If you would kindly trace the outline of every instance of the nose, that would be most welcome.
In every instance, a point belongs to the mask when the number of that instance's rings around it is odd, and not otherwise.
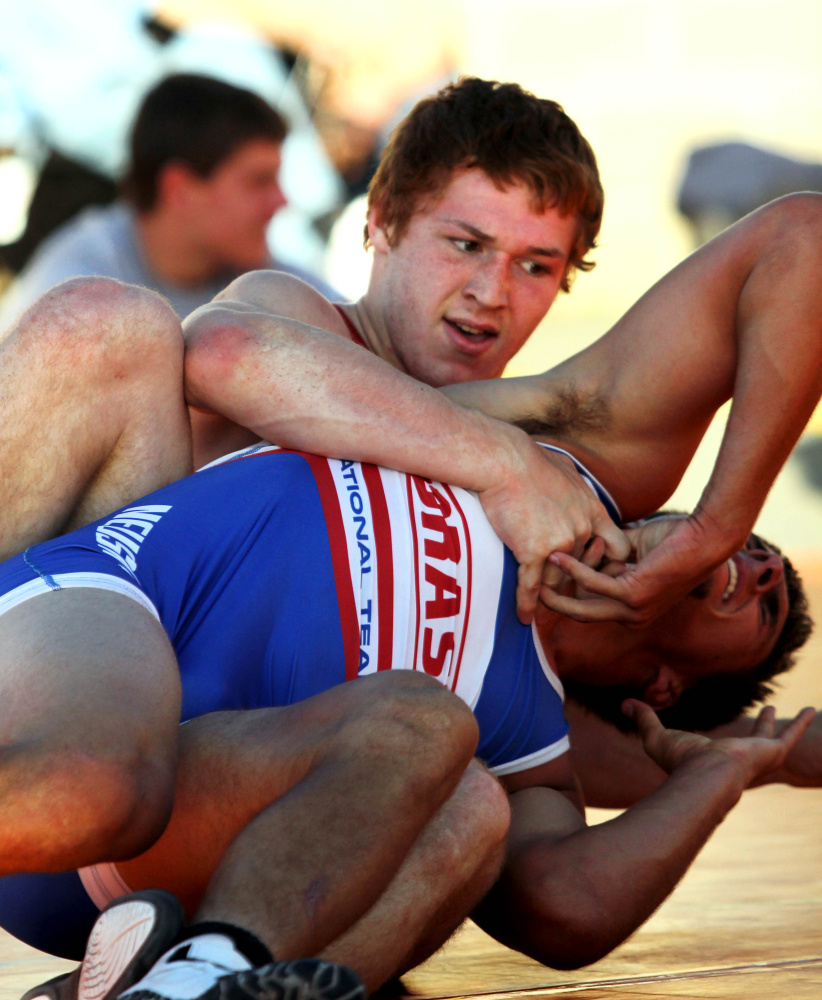
[[[780,582],[784,574],[784,566],[781,556],[770,550],[763,548],[748,550],[748,555],[755,563],[752,576],[753,588],[756,593],[760,593],[769,590]]]
[[[274,186],[271,196],[272,210],[272,215],[276,213],[276,212],[287,205],[287,199],[278,180]]]
[[[483,307],[495,309],[507,305],[508,293],[508,264],[506,259],[501,255],[494,256],[479,263],[471,278],[465,287],[465,293]]]
[[[287,204],[287,199],[282,189],[278,180],[274,180],[269,185],[267,189],[263,205],[264,212],[270,220],[273,215]]]

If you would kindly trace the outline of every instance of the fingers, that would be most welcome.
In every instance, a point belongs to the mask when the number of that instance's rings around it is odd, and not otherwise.
[[[593,525],[593,532],[603,540],[605,547],[605,553],[612,559],[623,561],[627,560],[631,551],[631,542],[625,533],[608,517],[604,516],[596,519]]]
[[[582,561],[585,566],[594,569],[599,566],[606,551],[606,544],[603,538],[599,536],[595,536],[590,539],[585,548],[582,555]]]
[[[545,565],[545,570],[542,581],[545,586],[553,590],[557,590],[565,579],[565,575],[559,567],[551,561],[551,556]]]
[[[797,744],[814,719],[816,715],[815,709],[811,707],[806,707],[792,720],[779,736],[780,741],[788,753]]]
[[[549,558],[550,562],[563,573],[568,575],[580,586],[591,593],[610,598],[617,599],[624,594],[625,588],[618,580],[606,574],[601,572],[563,552],[553,552]]]
[[[540,599],[549,610],[581,622],[590,623],[613,621],[628,625],[641,624],[641,618],[630,608],[620,602],[607,598],[579,598],[569,595],[564,595],[543,588],[540,593]]]
[[[522,624],[530,624],[533,620],[542,581],[542,565],[532,562],[527,564],[521,563],[518,570],[518,581],[516,594],[517,614],[518,618]]]
[[[636,699],[626,699],[621,706],[624,713],[634,720],[643,742],[647,742],[663,731],[664,727],[657,715],[647,704]]]
[[[765,706],[759,713],[755,721],[754,727],[751,735],[755,737],[773,738],[776,714],[773,706]]]

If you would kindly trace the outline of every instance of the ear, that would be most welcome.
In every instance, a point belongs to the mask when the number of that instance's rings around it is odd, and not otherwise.
[[[370,245],[374,248],[375,253],[387,253],[391,248],[388,233],[381,223],[379,207],[376,205],[372,205],[368,212],[367,221],[368,237]]]
[[[683,682],[677,673],[670,667],[664,665],[659,668],[656,678],[643,691],[643,700],[656,711],[672,707],[679,699],[684,689]]]
[[[158,204],[175,207],[185,203],[199,178],[186,163],[178,160],[173,160],[163,165],[159,172],[157,180]]]

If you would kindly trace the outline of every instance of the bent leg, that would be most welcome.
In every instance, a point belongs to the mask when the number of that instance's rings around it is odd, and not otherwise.
[[[89,522],[191,471],[190,429],[183,394],[183,342],[179,321],[165,300],[150,291],[103,278],[72,279],[46,293],[23,315],[0,344],[0,462],[6,474],[0,480],[0,558],[6,558],[34,543]]]
[[[417,674],[401,671],[364,678],[288,708],[212,715],[184,726],[175,812],[166,834],[145,856],[117,867],[132,889],[155,884],[184,896],[190,912],[206,880],[219,863],[197,914],[197,920],[225,919],[255,932],[280,959],[316,954],[360,919],[385,891],[426,828],[455,789],[472,759],[477,737],[476,724],[468,708],[436,682]]]
[[[115,860],[145,849],[161,833],[171,809],[180,701],[179,677],[173,652],[159,623],[136,602],[109,591],[81,588],[56,591],[29,599],[0,616],[0,873],[61,871],[104,860]]]
[[[490,890],[498,878],[505,859],[505,845],[510,819],[507,795],[498,781],[476,760],[465,773],[458,787],[420,836],[394,879],[370,911],[324,951],[322,956],[355,969],[370,991],[422,962],[442,946]]]

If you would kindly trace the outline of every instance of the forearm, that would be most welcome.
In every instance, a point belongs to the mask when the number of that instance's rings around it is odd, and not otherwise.
[[[485,901],[480,920],[499,940],[555,968],[575,968],[596,961],[622,942],[648,918],[675,886],[717,825],[737,801],[742,790],[737,771],[724,765],[711,768],[682,767],[655,792],[614,820],[579,831],[552,843],[512,840],[505,874],[491,896]],[[514,806],[514,827],[518,815]]]
[[[216,305],[187,323],[186,387],[189,404],[218,413],[267,440],[289,447],[400,468],[406,471],[482,491],[504,477],[508,469],[522,467],[533,446],[522,432],[455,404],[436,391],[404,375],[356,345],[326,331],[267,313]]]
[[[730,551],[746,539],[770,487],[810,417],[822,391],[822,289],[817,278],[822,264],[822,198],[812,194],[782,200],[751,216],[737,236],[742,272],[729,251],[725,255],[730,284],[741,281],[734,320],[737,358],[731,411],[716,465],[699,503],[702,523],[712,535],[725,537]]]

